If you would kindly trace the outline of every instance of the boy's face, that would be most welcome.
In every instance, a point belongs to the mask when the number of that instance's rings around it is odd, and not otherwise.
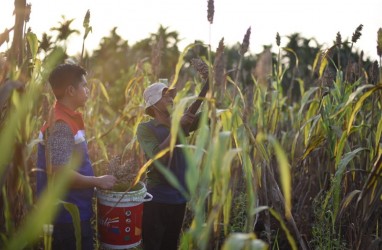
[[[78,85],[77,87],[72,86],[68,86],[71,88],[71,93],[72,99],[74,103],[77,107],[83,107],[85,104],[88,98],[89,90],[87,86],[87,81],[85,77],[86,76],[82,76],[82,80]]]

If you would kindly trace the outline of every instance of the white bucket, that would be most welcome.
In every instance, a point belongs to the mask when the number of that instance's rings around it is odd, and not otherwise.
[[[148,193],[145,185],[143,182],[139,182],[136,187],[140,188],[139,190],[128,192],[117,192],[101,190],[97,190],[97,201],[98,233],[99,239],[102,247],[108,249],[126,249],[138,246],[141,242],[143,202],[150,201],[152,200],[152,195]]]

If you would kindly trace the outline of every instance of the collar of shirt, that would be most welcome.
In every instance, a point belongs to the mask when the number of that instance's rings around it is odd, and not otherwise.
[[[70,109],[64,105],[58,102],[56,102],[55,109],[56,120],[57,120],[64,117],[72,118],[71,119],[78,127],[78,129],[84,129],[84,123],[82,114],[79,112],[74,111]]]
[[[170,129],[170,127],[165,124],[162,123],[157,120],[157,119],[154,118],[149,121],[156,127],[161,126],[167,127],[166,128]]]
[[[54,115],[53,120],[46,122],[45,123],[42,129],[43,133],[51,124],[60,120],[63,121],[68,124],[72,131],[75,136],[79,130],[84,130],[85,128],[82,114],[78,112],[76,112],[70,109],[64,105],[58,102],[57,101],[54,107]]]
[[[76,120],[83,120],[82,115],[80,112],[77,112],[70,109],[64,105],[59,102],[56,102],[55,107],[54,106],[55,111],[68,116]]]
[[[155,119],[151,119],[151,120],[153,124],[153,125],[157,127],[158,126],[162,124],[160,123],[159,122],[159,121]]]

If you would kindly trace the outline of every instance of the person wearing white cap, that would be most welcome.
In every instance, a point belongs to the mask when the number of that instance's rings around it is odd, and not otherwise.
[[[182,193],[187,191],[185,180],[185,175],[187,166],[187,162],[184,154],[181,148],[175,147],[171,155],[167,154],[154,162],[149,168],[147,175],[147,189],[149,193],[153,195],[152,201],[144,203],[142,227],[142,232],[143,248],[146,250],[154,250],[158,249],[168,250],[177,249],[181,229],[185,212],[187,199]],[[165,84],[161,82],[156,82],[147,87],[143,93],[145,104],[145,112],[152,117],[149,121],[140,123],[137,129],[137,139],[147,158],[152,158],[159,152],[169,147],[171,138],[170,130],[171,122],[171,111],[173,104],[173,99],[176,94],[176,90],[170,88]],[[186,113],[182,116],[180,126],[186,133],[194,130],[198,120],[192,113]],[[183,190],[181,191],[170,184],[158,169],[158,165],[168,168],[176,178]]]

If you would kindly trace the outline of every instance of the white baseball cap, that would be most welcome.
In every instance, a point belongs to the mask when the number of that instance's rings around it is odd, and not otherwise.
[[[168,86],[164,83],[160,82],[156,82],[147,87],[144,91],[143,95],[145,103],[145,112],[150,115],[153,115],[148,112],[148,108],[152,106],[158,102],[162,97],[163,90],[165,89],[169,91],[172,97],[175,97],[177,91],[173,88],[168,88]]]

